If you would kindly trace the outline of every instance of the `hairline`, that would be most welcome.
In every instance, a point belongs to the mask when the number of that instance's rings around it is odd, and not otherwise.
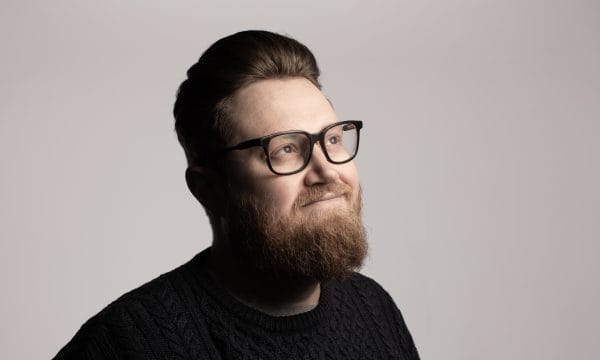
[[[321,91],[321,86],[306,76],[298,75],[275,75],[262,78],[253,79],[240,86],[235,92],[219,101],[214,107],[215,113],[215,117],[213,125],[213,129],[219,137],[221,145],[226,147],[227,142],[233,137],[233,115],[232,110],[234,98],[243,90],[254,84],[270,80],[302,79],[306,79],[320,91]],[[325,95],[326,99],[333,108],[333,102]]]

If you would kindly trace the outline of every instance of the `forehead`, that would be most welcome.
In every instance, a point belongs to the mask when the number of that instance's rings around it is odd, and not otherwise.
[[[319,89],[306,79],[302,78],[288,78],[286,79],[272,79],[258,81],[238,91],[232,100],[230,109],[231,117],[232,143],[262,136],[281,131],[294,130],[304,130],[312,133],[317,132],[327,125],[337,121],[336,115],[328,101]]]

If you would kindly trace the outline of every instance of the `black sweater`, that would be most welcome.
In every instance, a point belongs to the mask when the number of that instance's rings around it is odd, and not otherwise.
[[[210,247],[183,265],[122,296],[86,322],[67,345],[58,353],[56,359],[290,359],[419,359],[418,353],[400,312],[387,292],[370,278],[355,272],[344,281],[333,281],[322,285],[319,303],[313,310],[297,315],[277,317],[268,315],[241,303],[213,278],[206,269]]]

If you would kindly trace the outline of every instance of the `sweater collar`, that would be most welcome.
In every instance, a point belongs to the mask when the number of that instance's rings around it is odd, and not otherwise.
[[[208,269],[208,260],[210,255],[211,247],[208,247],[193,258],[189,264],[194,275],[214,304],[233,317],[250,324],[258,326],[268,330],[280,332],[283,331],[296,331],[315,327],[325,321],[332,311],[333,307],[332,300],[336,282],[332,281],[321,284],[321,288],[319,302],[317,306],[311,310],[300,314],[285,316],[276,316],[270,315],[247,305],[237,299],[212,275]]]

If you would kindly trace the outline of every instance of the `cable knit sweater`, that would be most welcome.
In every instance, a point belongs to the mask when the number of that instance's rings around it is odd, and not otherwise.
[[[303,359],[419,359],[418,353],[400,312],[387,292],[370,278],[355,272],[343,281],[332,281],[323,285],[318,306],[312,310],[296,315],[278,317],[269,315],[242,304],[214,279],[206,269],[210,247],[197,255],[187,263],[122,296],[86,322],[67,345],[56,355],[56,359]]]

